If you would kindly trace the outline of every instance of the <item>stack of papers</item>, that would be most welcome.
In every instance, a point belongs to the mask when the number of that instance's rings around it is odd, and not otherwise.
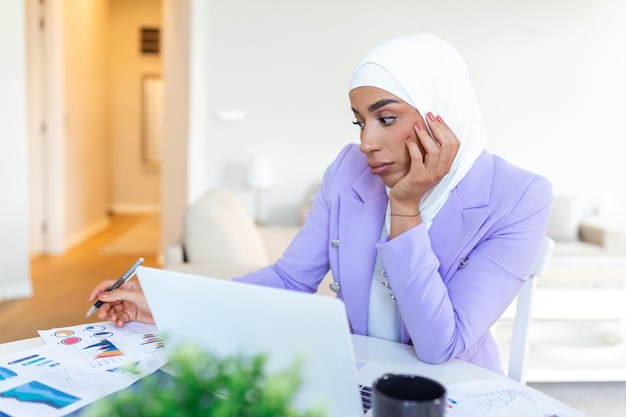
[[[39,331],[40,336],[46,341],[46,345],[6,356],[0,358],[0,416],[18,417],[23,416],[64,416],[110,394],[123,389],[160,368],[167,362],[164,343],[157,333],[156,326],[139,323],[129,323],[121,329],[108,322],[101,322]]]
[[[464,417],[586,417],[579,412],[532,388],[507,378],[497,378],[499,379],[465,382],[447,386],[447,414],[451,417],[457,416]]]

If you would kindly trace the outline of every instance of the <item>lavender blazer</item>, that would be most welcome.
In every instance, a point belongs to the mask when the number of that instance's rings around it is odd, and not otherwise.
[[[313,293],[329,269],[340,288],[337,296],[344,300],[352,332],[367,335],[369,297],[375,259],[378,254],[396,299],[402,318],[401,341],[413,345],[419,359],[429,363],[442,363],[454,357],[502,373],[498,351],[489,329],[512,301],[529,275],[548,224],[552,198],[552,187],[547,179],[516,167],[484,151],[466,176],[453,191],[428,231],[422,223],[392,240],[380,238],[388,199],[382,179],[370,173],[365,156],[354,143],[345,147],[327,170],[311,210],[302,228],[283,255],[275,264],[236,279],[247,282]]]

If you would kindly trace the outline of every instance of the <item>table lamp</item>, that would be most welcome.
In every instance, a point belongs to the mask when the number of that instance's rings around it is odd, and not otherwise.
[[[274,179],[270,160],[265,154],[258,154],[253,157],[248,167],[246,178],[247,185],[255,191],[255,220],[257,224],[261,224],[261,195],[262,191],[274,187]]]

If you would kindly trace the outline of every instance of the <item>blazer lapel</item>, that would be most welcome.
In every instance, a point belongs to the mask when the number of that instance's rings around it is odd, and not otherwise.
[[[367,328],[367,315],[371,282],[376,256],[375,244],[380,241],[388,199],[383,182],[372,174],[366,169],[353,185],[352,192],[345,192],[340,195],[338,230],[339,242],[339,277],[335,278],[340,281],[342,297],[348,307],[348,315],[354,332],[361,334],[366,334]]]
[[[477,160],[474,165],[459,184],[452,192],[450,196],[434,220],[429,231],[432,246],[440,262],[439,271],[445,282],[448,278],[448,275],[458,267],[460,260],[464,258],[469,251],[467,247],[470,242],[491,212],[489,197],[492,189],[493,165],[493,159],[485,151]]]

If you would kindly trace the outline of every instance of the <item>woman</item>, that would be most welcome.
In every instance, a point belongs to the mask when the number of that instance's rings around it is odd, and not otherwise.
[[[486,151],[482,121],[464,61],[453,47],[432,34],[417,34],[391,40],[372,50],[353,73],[349,95],[361,143],[347,145],[325,172],[323,181],[304,226],[277,263],[237,279],[246,282],[313,293],[330,267],[338,296],[344,301],[353,332],[412,344],[421,361],[437,364],[456,357],[502,373],[497,347],[489,330],[517,294],[531,270],[548,223],[552,188],[546,179],[516,167]],[[87,299],[109,301],[99,312],[100,319],[107,316],[119,325],[130,320],[153,321],[137,283],[128,283],[126,290],[101,293],[110,283],[101,283]]]

